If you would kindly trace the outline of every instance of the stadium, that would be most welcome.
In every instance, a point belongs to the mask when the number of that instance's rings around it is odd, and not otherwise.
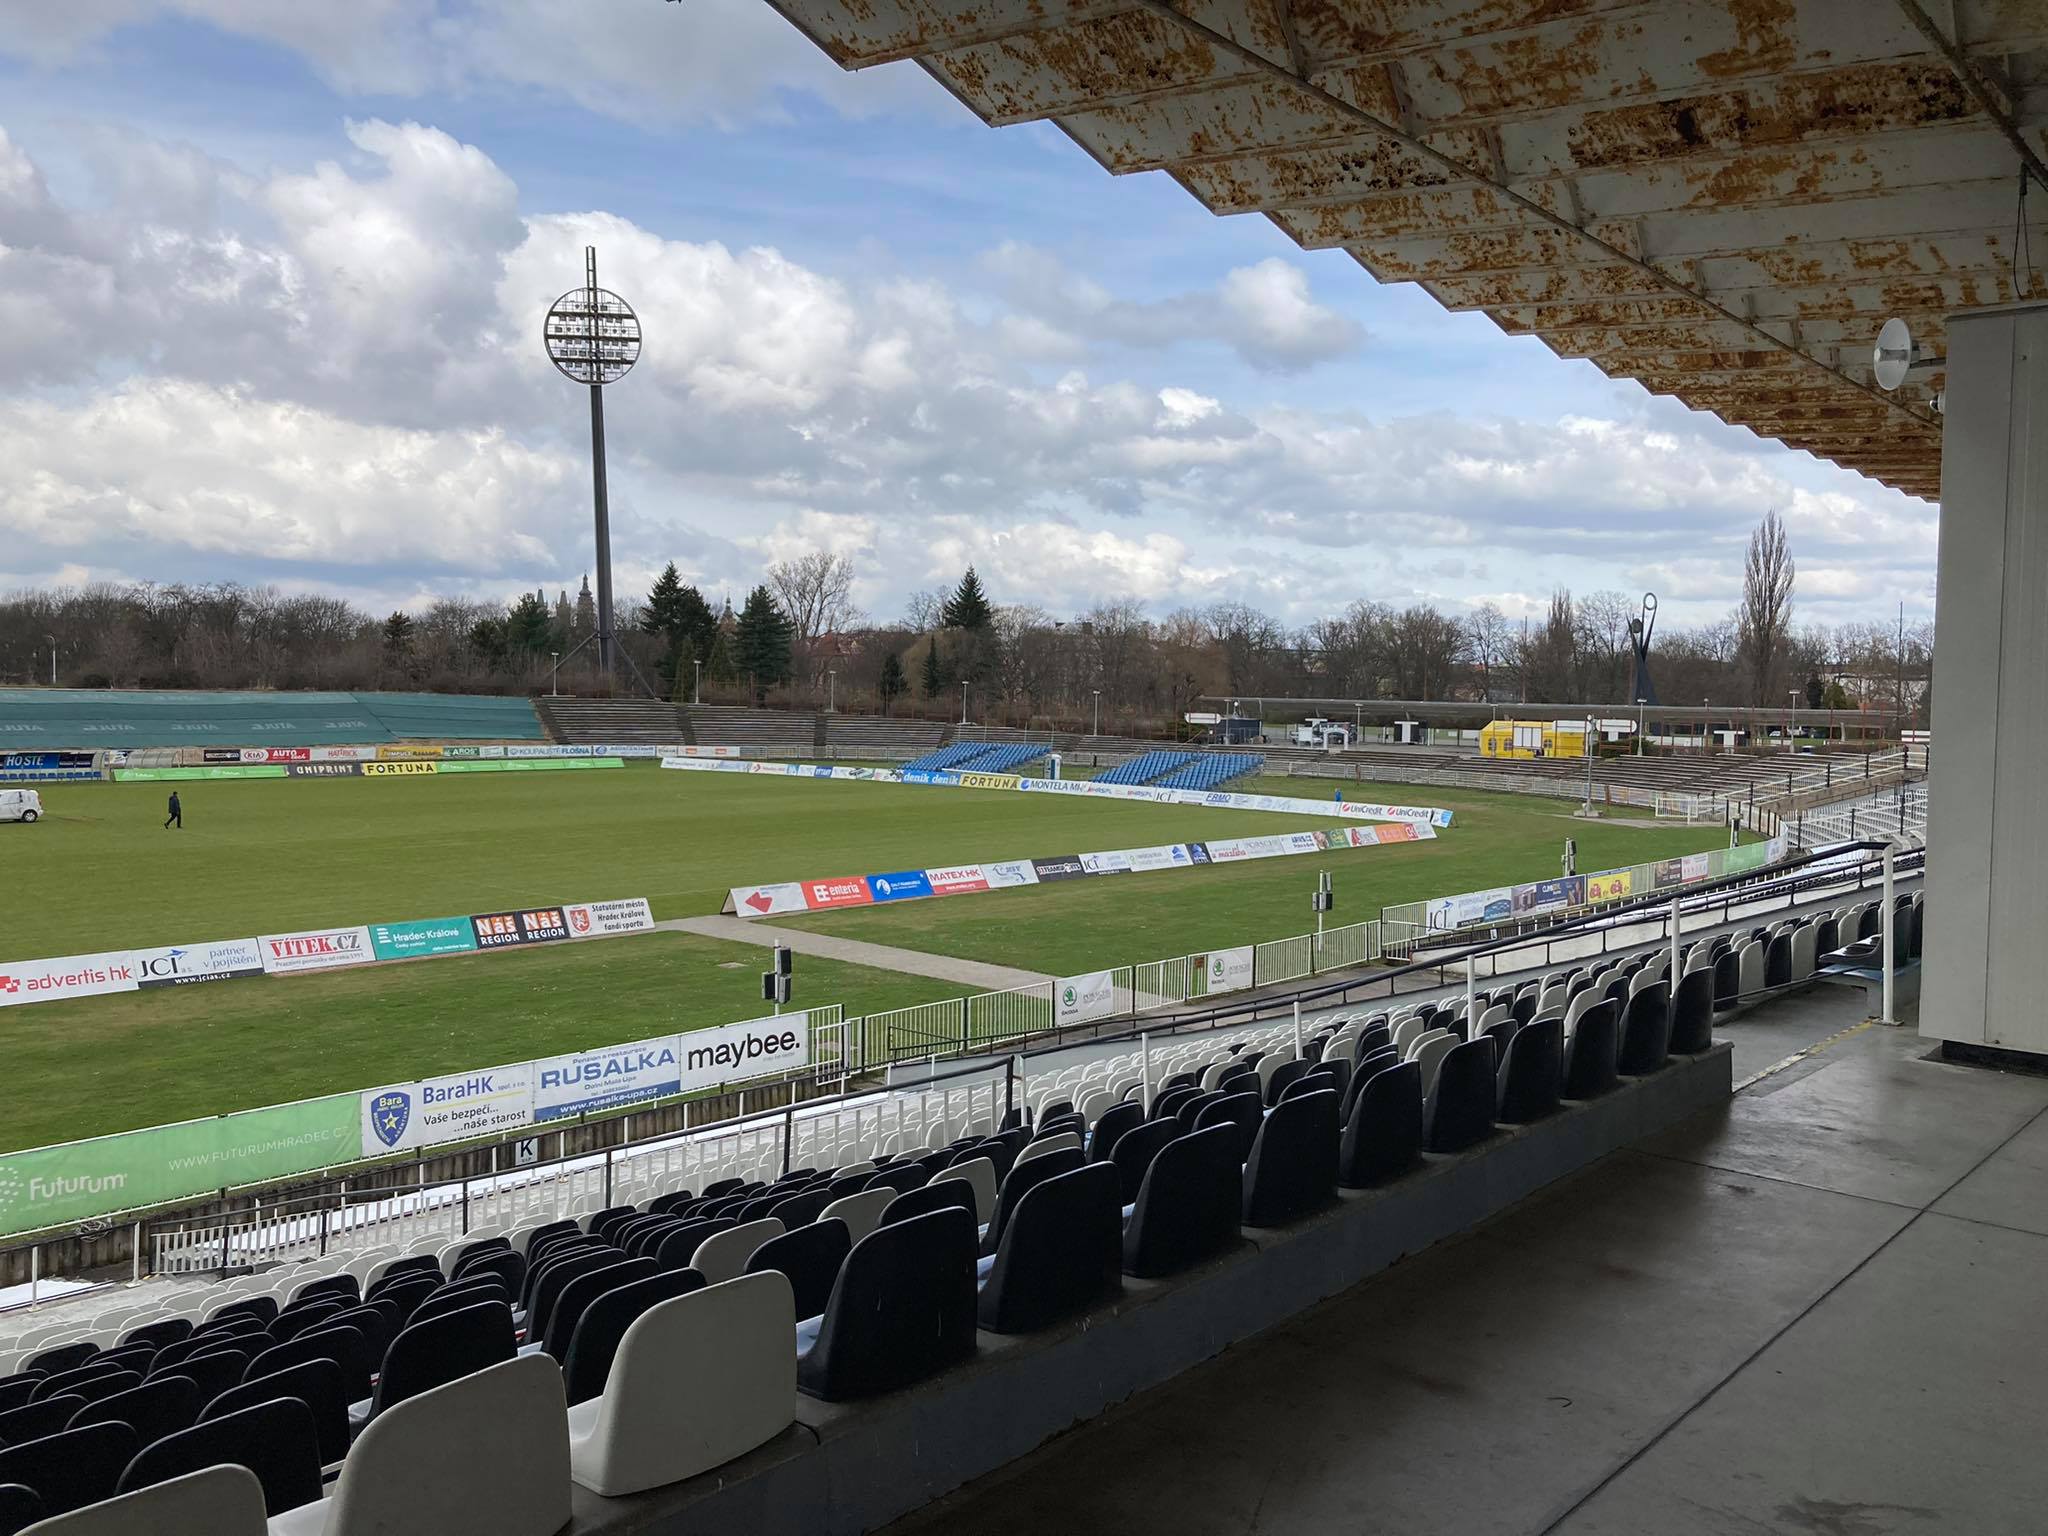
[[[1986,207],[2048,174],[2035,96],[2048,21],[1995,7],[1727,7],[1658,0],[1619,6],[866,6],[799,0],[768,20],[840,69],[912,61],[989,126],[1049,122],[1111,172],[1161,169],[1212,213],[1264,211],[1282,234],[1815,458],[1942,506],[1939,622],[1793,630],[1787,519],[1754,525],[1732,620],[1658,628],[1658,598],[1558,589],[1512,633],[1492,602],[1250,607],[1255,582],[1201,609],[1097,600],[967,561],[891,624],[855,612],[853,562],[825,548],[774,561],[740,607],[661,569],[640,598],[615,593],[609,473],[646,474],[627,392],[658,351],[596,264],[544,311],[539,358],[589,397],[589,461],[547,493],[575,503],[595,591],[429,600],[444,571],[392,544],[398,609],[208,584],[50,585],[0,603],[0,1536],[1025,1531],[1055,1519],[1082,1530],[2023,1531],[2039,1528],[2041,1158],[2048,1035],[2031,1015],[2043,806],[2025,786],[2042,731],[2031,448],[2034,279],[1974,251]],[[1144,339],[1161,327],[1068,286],[1055,300]],[[1866,345],[1897,310],[1919,340]]]

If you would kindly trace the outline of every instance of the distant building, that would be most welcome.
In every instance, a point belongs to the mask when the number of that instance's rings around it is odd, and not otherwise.
[[[589,633],[595,630],[595,610],[594,599],[587,572],[583,578],[576,606],[575,628],[578,633]]]

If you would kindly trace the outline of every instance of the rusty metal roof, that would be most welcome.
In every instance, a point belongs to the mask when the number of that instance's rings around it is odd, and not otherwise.
[[[1113,174],[1163,169],[1213,212],[1264,214],[1306,249],[1342,248],[1382,281],[1416,281],[1449,309],[1486,311],[1505,332],[1540,336],[1551,349],[1921,497],[1939,494],[1941,367],[1924,363],[1892,394],[1871,379],[1871,345],[1884,318],[1905,317],[1926,360],[1943,357],[1945,314],[2040,294],[2015,239],[2026,163],[2038,179],[2028,223],[2048,214],[2048,0],[1176,0],[770,0],[844,68],[912,58],[990,125],[1049,119]]]

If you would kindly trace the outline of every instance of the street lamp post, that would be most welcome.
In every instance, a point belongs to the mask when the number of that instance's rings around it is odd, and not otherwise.
[[[1786,745],[1788,753],[1794,750],[1793,734],[1794,730],[1793,715],[1800,697],[1800,690],[1788,690],[1788,709],[1786,719]]]
[[[1092,734],[1099,737],[1100,733],[1100,707],[1101,689],[1093,689],[1093,730]]]
[[[50,658],[50,686],[55,689],[58,681],[57,664],[57,641],[53,634],[46,634],[45,638],[49,641],[51,649]]]
[[[968,723],[968,696],[970,685],[967,681],[962,680],[962,714],[960,723],[964,726]]]
[[[836,669],[828,669],[828,699],[827,714],[835,712],[836,700]]]
[[[1646,727],[1646,700],[1642,697],[1638,697],[1636,701],[1638,706],[1638,721],[1637,754],[1640,757],[1644,755],[1644,738]]]
[[[694,675],[693,690],[693,705],[701,705],[701,684],[702,660],[698,658],[693,658]]]

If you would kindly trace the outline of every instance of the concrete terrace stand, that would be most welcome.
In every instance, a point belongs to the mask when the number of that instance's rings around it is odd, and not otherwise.
[[[694,1480],[627,1499],[605,1500],[577,1486],[572,1536],[658,1536],[743,1531],[752,1536],[847,1536],[879,1526],[1029,1452],[1044,1441],[1388,1268],[1398,1260],[1475,1226],[1544,1186],[1730,1098],[1732,1047],[1718,1040],[1699,1056],[1674,1056],[1664,1069],[1526,1126],[1500,1127],[1490,1140],[1462,1154],[1427,1157],[1421,1167],[1381,1189],[1341,1192],[1335,1205],[1286,1229],[1245,1229],[1239,1247],[1207,1265],[1159,1282],[1125,1279],[1122,1299],[1053,1329],[1020,1337],[980,1333],[977,1358],[926,1383],[875,1399],[835,1405],[800,1396],[795,1427],[767,1446]]]

